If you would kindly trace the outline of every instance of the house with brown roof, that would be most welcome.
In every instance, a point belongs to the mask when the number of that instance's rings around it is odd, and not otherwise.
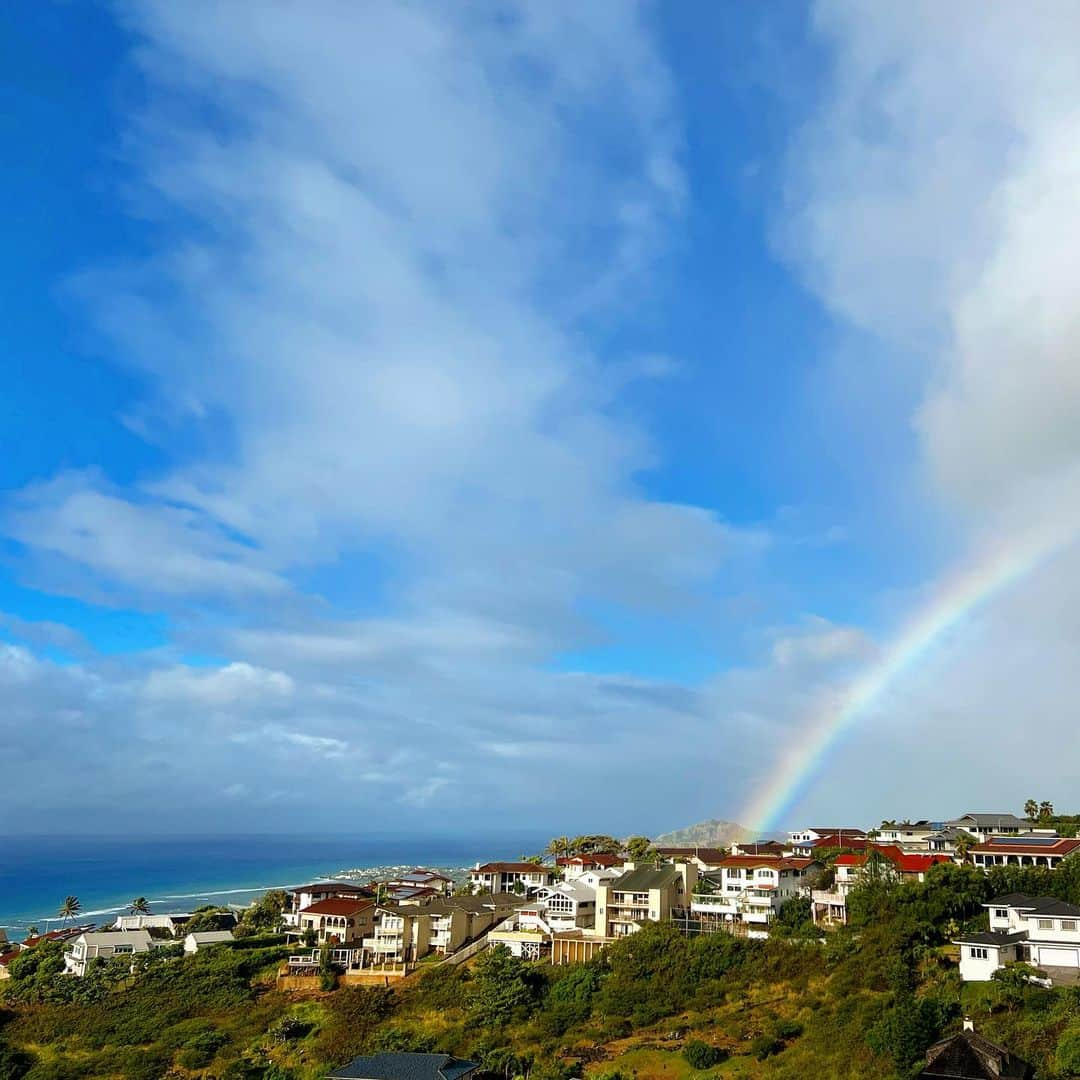
[[[293,938],[304,938],[311,930],[318,945],[329,944],[345,946],[360,944],[365,934],[370,933],[374,922],[375,901],[366,897],[331,896],[311,903],[298,912],[297,924],[286,928],[286,935]]]
[[[1043,835],[1030,834],[1016,836],[992,835],[984,842],[971,848],[969,854],[971,862],[976,866],[988,870],[994,866],[1010,865],[1055,868],[1062,860],[1080,849],[1080,838],[1065,838]]]
[[[296,887],[290,892],[286,908],[282,916],[287,931],[299,927],[299,918],[301,910],[309,907],[313,904],[330,898],[365,899],[373,899],[376,891],[372,885],[345,881],[322,881]]]
[[[1032,1066],[1003,1047],[976,1033],[970,1020],[965,1020],[963,1032],[933,1044],[926,1052],[926,1067],[917,1075],[924,1080],[940,1080],[964,1078],[971,1080],[1027,1080],[1035,1074]]]
[[[523,894],[530,894],[545,885],[553,884],[557,876],[554,868],[528,862],[491,862],[482,864],[477,863],[470,872],[470,883],[474,891],[493,893],[517,892]]]
[[[591,871],[608,870],[622,866],[624,861],[623,856],[603,853],[594,853],[557,857],[556,862],[556,867],[566,881],[571,881]]]
[[[717,869],[724,858],[728,855],[727,851],[721,848],[700,846],[659,846],[654,849],[659,856],[668,861],[676,862],[687,861],[693,862],[701,873]]]

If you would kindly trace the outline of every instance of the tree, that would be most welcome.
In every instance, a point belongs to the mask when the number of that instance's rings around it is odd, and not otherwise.
[[[39,932],[39,927],[35,924],[29,924],[26,929],[26,939],[29,939],[38,936]]]
[[[527,1014],[535,1003],[536,997],[525,963],[512,955],[506,945],[498,945],[482,953],[474,966],[471,999],[471,1011],[476,1022],[488,1025],[503,1025],[515,1016]]]
[[[81,910],[81,904],[77,896],[69,895],[65,899],[58,912],[59,918],[65,922],[71,922],[77,917]]]
[[[1080,1077],[1080,1025],[1074,1024],[1066,1028],[1059,1038],[1055,1055],[1055,1063],[1058,1073],[1065,1077]]]
[[[132,900],[129,905],[129,913],[135,915],[146,915],[150,913],[150,908],[148,900],[144,897],[140,896]]]
[[[1032,977],[1038,976],[1039,972],[1029,964],[1021,962],[1007,964],[993,972],[991,978],[998,985],[1001,999],[1009,1011],[1013,1010],[1023,1001],[1024,995]]]
[[[652,842],[648,837],[642,836],[631,836],[625,843],[625,851],[630,860],[637,862],[644,861],[652,852]]]
[[[601,834],[589,834],[576,837],[571,841],[572,854],[609,854],[616,855],[622,852],[623,846],[621,842],[612,836]]]
[[[1039,803],[1038,812],[1039,821],[1046,821],[1052,818],[1054,814],[1053,804],[1049,801],[1043,801]]]
[[[555,858],[566,857],[572,854],[572,839],[566,836],[560,836],[554,838],[550,841],[545,849],[545,853]]]
[[[1039,803],[1034,799],[1028,799],[1024,804],[1023,812],[1026,818],[1033,820],[1038,816],[1039,810]]]
[[[960,831],[955,843],[956,851],[963,863],[967,863],[971,849],[977,842],[976,838],[964,831]]]

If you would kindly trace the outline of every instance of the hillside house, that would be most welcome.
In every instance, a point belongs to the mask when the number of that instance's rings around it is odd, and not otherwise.
[[[556,867],[566,881],[571,881],[591,871],[610,870],[622,867],[624,860],[622,856],[609,854],[595,853],[560,857],[556,859]]]
[[[335,898],[356,900],[373,899],[375,891],[373,886],[347,882],[325,881],[301,886],[291,891],[286,908],[282,918],[287,929],[299,927],[300,911],[320,901]]]
[[[961,829],[975,837],[981,843],[985,843],[992,837],[1002,837],[1028,835],[1057,836],[1055,829],[1040,827],[1033,821],[1002,811],[994,812],[977,812],[967,813],[954,820],[944,823],[945,826]]]
[[[65,972],[80,977],[85,976],[93,962],[98,959],[107,961],[117,957],[132,958],[136,955],[147,953],[157,945],[146,930],[89,932],[81,933],[73,942],[70,950],[64,953]]]
[[[491,862],[483,864],[477,863],[470,873],[470,883],[474,891],[494,894],[516,892],[523,895],[530,895],[543,886],[553,884],[557,878],[554,868],[526,862]]]
[[[1004,1048],[977,1034],[969,1020],[965,1020],[963,1032],[933,1044],[926,1052],[926,1066],[919,1074],[919,1080],[956,1080],[963,1077],[972,1080],[1027,1080],[1034,1075],[1033,1067]]]
[[[698,846],[659,846],[654,849],[659,857],[667,861],[676,862],[686,861],[693,862],[697,867],[700,874],[717,869],[722,861],[727,856],[728,852],[721,848]]]
[[[368,1056],[361,1056],[329,1073],[326,1080],[464,1080],[474,1074],[481,1067],[478,1063],[452,1057],[446,1054],[432,1053],[384,1052]]]
[[[214,931],[198,931],[187,934],[185,938],[183,947],[185,954],[194,954],[207,948],[217,946],[231,942],[235,940],[232,931],[226,930],[216,930]]]
[[[1002,865],[1039,866],[1053,869],[1065,858],[1080,848],[1080,839],[1030,834],[1015,837],[991,836],[984,842],[970,849],[969,856],[973,864],[984,869]]]
[[[311,930],[318,945],[330,944],[346,946],[360,943],[365,935],[372,931],[375,913],[375,901],[365,897],[344,897],[333,896],[312,903],[299,911],[297,926],[286,926],[286,935],[292,938],[304,938]]]
[[[711,894],[696,893],[692,898],[691,911],[696,916],[720,920],[733,925],[744,924],[749,936],[764,937],[768,935],[768,927],[783,904],[794,897],[805,894],[812,879],[822,868],[821,863],[810,858],[742,855],[732,855],[723,860],[718,873],[708,875],[717,890]]]
[[[627,863],[623,874],[614,879],[601,882],[597,890],[595,931],[603,937],[620,937],[635,932],[642,922],[667,921],[677,914],[682,915],[689,909],[691,896],[698,880],[697,865],[691,862],[653,867]]]
[[[992,899],[985,906],[989,914],[990,931],[964,934],[954,940],[960,950],[960,974],[965,981],[988,981],[997,969],[1011,962],[1024,961],[1064,981],[1074,982],[1080,972],[1080,907],[1049,897],[1030,897],[1023,894],[1009,894]]]

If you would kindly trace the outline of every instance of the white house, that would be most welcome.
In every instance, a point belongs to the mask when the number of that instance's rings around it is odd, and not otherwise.
[[[484,864],[477,863],[470,872],[470,883],[474,889],[487,893],[504,893],[515,892],[531,894],[543,886],[553,884],[556,879],[554,868],[527,862],[491,862]]]
[[[94,959],[108,960],[117,957],[129,957],[148,952],[156,946],[148,931],[144,930],[123,931],[84,932],[75,939],[70,950],[64,953],[65,972],[83,978]]]
[[[848,839],[866,839],[866,831],[860,828],[850,827],[807,827],[800,831],[788,833],[788,837],[790,845],[804,846],[811,844],[826,837],[835,836]]]
[[[811,877],[822,868],[820,863],[810,858],[738,855],[725,858],[719,867],[719,891],[709,894],[695,893],[691,901],[691,912],[698,916],[746,925],[749,936],[766,937],[768,925],[775,917],[783,903],[792,898],[806,893]],[[715,873],[710,879],[716,881]]]
[[[1080,968],[1080,907],[1052,898],[1010,894],[995,898],[986,904],[989,914],[990,931],[966,934],[954,940],[960,951],[960,974],[965,981],[988,981],[996,970],[1011,962],[1022,961],[1047,972],[1052,979],[1056,972],[1067,973],[1070,980],[1075,979]]]
[[[326,881],[299,886],[291,891],[288,904],[283,914],[283,920],[286,927],[300,928],[300,911],[324,900],[339,898],[357,900],[374,898],[375,890],[371,885],[360,885],[354,882]]]
[[[1057,835],[1055,829],[1038,827],[1034,822],[1003,811],[992,812],[970,812],[944,824],[950,827],[961,829],[972,835],[980,842],[985,842],[991,837],[1031,835],[1048,836],[1053,837]]]
[[[924,820],[914,822],[882,822],[878,832],[877,840],[881,843],[898,845],[905,850],[920,851],[927,851],[927,838],[941,830],[941,823]]]
[[[186,954],[193,954],[207,947],[233,941],[234,937],[233,933],[227,929],[222,931],[199,931],[190,933],[185,937],[183,949]]]
[[[565,880],[570,881],[592,871],[603,870],[611,870],[622,867],[624,860],[622,856],[609,854],[597,853],[558,857],[555,865]]]
[[[113,925],[114,929],[121,931],[160,929],[166,930],[171,934],[175,935],[191,917],[191,913],[152,913],[140,914],[136,913],[118,916]]]

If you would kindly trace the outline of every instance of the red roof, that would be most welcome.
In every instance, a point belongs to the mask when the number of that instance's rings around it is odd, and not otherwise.
[[[952,861],[950,856],[943,854],[914,854],[906,853],[894,845],[875,845],[874,849],[894,864],[903,873],[913,874],[924,873],[933,865]],[[863,866],[869,857],[869,852],[862,853],[849,853],[841,855],[835,860],[835,865],[846,866]]]
[[[307,914],[345,916],[350,916],[358,913],[363,910],[374,906],[374,901],[367,899],[352,899],[335,897],[316,902],[301,910],[300,914]]]
[[[341,882],[322,882],[297,887],[292,890],[293,894],[322,892],[334,895],[352,895],[357,894],[370,895],[373,891],[373,887],[369,885],[353,884]]]
[[[1080,838],[1058,838],[1052,843],[1025,843],[1022,836],[1018,841],[1011,837],[1005,842],[1001,842],[1001,838],[996,838],[998,842],[989,841],[971,848],[972,852],[1000,855],[1016,854],[1027,855],[1050,855],[1063,856],[1069,854],[1080,847]]]
[[[477,867],[470,873],[534,873],[551,872],[551,868],[538,864],[518,862],[491,862]]]
[[[853,850],[866,850],[872,846],[872,842],[864,837],[842,836],[838,834],[832,834],[813,842],[810,846],[814,848],[845,848]]]
[[[22,950],[16,949],[15,950],[1,954],[0,955],[0,965],[5,967],[14,959],[19,955]]]

